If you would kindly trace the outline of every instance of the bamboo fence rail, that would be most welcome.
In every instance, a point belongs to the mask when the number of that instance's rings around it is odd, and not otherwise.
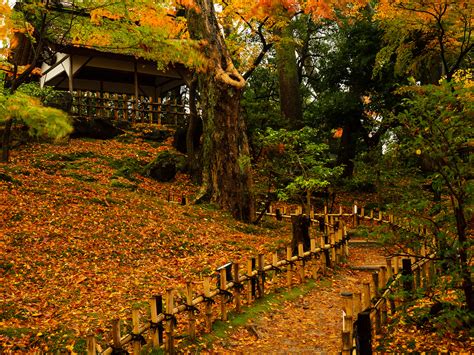
[[[316,277],[326,268],[320,265],[320,257],[329,265],[334,265],[344,257],[344,253],[347,249],[343,247],[347,242],[347,233],[345,228],[338,229],[335,225],[328,228],[328,232],[334,235],[330,243],[326,243],[326,239],[322,237],[319,243],[312,237],[309,251],[305,251],[302,244],[298,244],[298,252],[294,255],[291,247],[287,249],[286,257],[282,260],[277,252],[273,253],[270,262],[266,262],[265,255],[261,254],[245,263],[230,263],[219,270],[217,284],[214,288],[211,276],[197,282],[186,282],[186,301],[180,304],[175,304],[175,290],[168,289],[165,298],[165,307],[160,310],[161,296],[153,296],[150,300],[150,320],[145,323],[139,321],[137,311],[132,312],[133,331],[123,336],[120,331],[120,320],[113,320],[112,325],[112,341],[106,349],[102,350],[93,336],[89,336],[87,340],[88,354],[112,354],[123,350],[128,345],[134,354],[140,354],[142,344],[149,344],[153,346],[164,345],[165,352],[171,354],[175,353],[176,321],[176,316],[183,316],[187,319],[188,327],[186,331],[187,336],[192,339],[196,334],[196,323],[202,318],[205,331],[211,331],[213,322],[216,318],[227,320],[229,310],[237,313],[241,312],[243,302],[245,297],[248,305],[255,299],[263,297],[265,293],[266,281],[280,273],[286,271],[288,287],[293,287],[296,278],[299,282],[304,282],[307,277]],[[199,307],[203,308],[203,317],[197,316]],[[202,289],[198,290],[194,288],[195,283],[202,285]],[[324,253],[333,249],[334,253]],[[329,255],[329,260],[325,259],[324,255]],[[240,265],[247,265],[246,270]],[[343,228],[342,221],[338,226]],[[214,302],[217,306],[213,307]]]
[[[309,250],[305,251],[302,243],[298,244],[296,253],[288,246],[285,253],[274,252],[271,256],[271,262],[267,262],[263,253],[243,263],[239,262],[230,263],[219,269],[217,282],[214,286],[212,277],[206,277],[196,282],[187,281],[186,285],[185,300],[178,304],[174,289],[167,289],[164,305],[162,295],[155,295],[150,298],[150,319],[146,322],[141,321],[137,310],[132,310],[132,331],[124,335],[121,334],[120,319],[113,320],[111,341],[106,349],[102,349],[92,334],[87,339],[87,354],[111,354],[123,352],[127,348],[134,354],[139,354],[144,343],[154,347],[164,346],[165,353],[172,354],[176,353],[175,341],[177,334],[177,317],[183,318],[187,324],[187,329],[180,328],[190,340],[195,339],[198,328],[210,333],[215,319],[226,320],[229,312],[240,313],[244,302],[249,305],[256,299],[265,295],[266,280],[281,274],[285,275],[287,287],[292,287],[296,281],[303,282],[308,278],[317,278],[320,274],[324,274],[327,267],[333,267],[348,256],[348,239],[346,219],[357,223],[361,218],[372,219],[380,223],[392,223],[399,219],[387,214],[385,220],[381,213],[377,216],[364,216],[363,208],[359,214],[356,206],[351,213],[344,213],[340,207],[338,214],[328,213],[326,208],[322,213],[310,213],[313,225],[319,225],[319,241],[315,234],[311,237]],[[291,214],[281,213],[270,207],[267,215],[286,220],[291,218]],[[344,327],[353,328],[353,313],[347,306]],[[357,302],[365,308],[372,298],[366,293],[360,295]],[[353,340],[353,333],[343,330],[343,339],[346,343]],[[383,275],[396,275],[396,267],[390,263],[395,270],[390,269]],[[295,214],[301,213],[301,208],[296,208]],[[378,301],[373,309],[380,309]],[[198,290],[194,285],[202,285]]]
[[[73,93],[72,98],[72,114],[83,117],[92,118],[107,118],[118,123],[125,122],[136,124],[178,126],[178,124],[186,119],[186,106],[175,99],[172,100],[159,98],[155,100],[152,97],[121,94],[116,94],[104,92],[98,92],[82,91],[78,90]]]

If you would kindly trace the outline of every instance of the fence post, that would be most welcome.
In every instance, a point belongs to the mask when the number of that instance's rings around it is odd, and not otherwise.
[[[372,278],[374,287],[373,292],[374,297],[377,298],[379,297],[379,276],[378,272],[373,272],[372,274]]]
[[[363,307],[362,307],[364,310],[370,307],[371,303],[371,295],[370,282],[364,282],[363,285]]]
[[[407,258],[403,258],[405,259],[402,259],[402,269],[403,283],[403,287],[405,291],[410,292],[413,290],[413,280],[412,263],[411,259]]]
[[[227,284],[226,269],[224,268],[220,270],[219,288],[221,293],[220,296],[221,320],[223,321],[227,321],[227,309],[226,311],[227,295],[226,296],[225,292],[227,289]]]
[[[379,282],[379,289],[383,290],[386,288],[387,282],[387,270],[386,266],[381,266],[380,268],[379,277],[380,275]]]
[[[122,350],[121,339],[120,320],[121,319],[114,319],[112,322],[112,335],[113,345],[113,349],[117,351]]]
[[[393,276],[392,262],[392,258],[390,257],[386,257],[386,261],[387,275],[387,281],[390,282],[392,280]]]
[[[355,292],[353,296],[353,310],[354,308],[353,314],[357,315],[358,313],[362,311],[362,296],[361,292]]]
[[[321,248],[320,261],[321,271],[324,276],[326,273],[327,262],[326,257],[325,242],[325,238],[323,234],[320,239],[320,250]]]
[[[233,278],[235,287],[235,292],[234,296],[236,309],[236,313],[241,313],[241,285],[239,279],[239,263],[233,263]]]
[[[258,294],[259,298],[263,297],[264,295],[264,285],[265,281],[264,264],[264,254],[260,254],[259,253],[257,262],[258,274],[257,282],[258,290]]]
[[[87,355],[96,355],[96,340],[94,335],[89,335],[87,338]]]
[[[158,324],[158,314],[162,312],[162,295],[155,295],[150,299],[151,323],[151,332],[152,343],[155,348],[159,346],[163,343],[163,327],[161,323]]]
[[[166,315],[167,317],[165,333],[166,331],[166,340],[165,349],[166,353],[171,354],[175,354],[174,343],[174,318],[173,314],[174,304],[174,289],[167,289],[166,302]]]
[[[342,354],[351,354],[352,346],[353,322],[353,294],[349,292],[342,292],[341,295],[343,299],[343,328],[342,333],[343,343]]]
[[[329,228],[329,232],[331,248],[331,263],[333,266],[333,267],[338,264],[338,254],[337,252],[338,248],[336,244],[336,235],[334,225],[332,222],[331,225]]]
[[[305,279],[304,260],[303,261],[304,252],[303,243],[299,243],[298,246],[298,255],[300,259],[299,262],[299,271],[301,283],[304,283]]]
[[[141,350],[141,339],[138,337],[140,336],[139,331],[139,310],[137,309],[132,309],[132,325],[133,329],[132,332],[133,338],[135,338],[133,341],[133,354],[135,355],[139,355]]]
[[[357,323],[357,342],[358,346],[359,354],[368,355],[372,355],[372,346],[371,342],[372,338],[371,329],[370,310],[366,310],[358,314]]]
[[[289,264],[287,266],[287,285],[290,289],[292,285],[292,266],[291,262],[292,254],[292,248],[291,246],[287,246],[286,253],[286,257]]]
[[[311,263],[312,269],[312,278],[316,280],[318,277],[318,269],[316,257],[314,254],[316,250],[316,240],[314,237],[310,239],[310,248],[312,259],[312,265]]]
[[[247,261],[247,278],[248,276],[247,285],[247,304],[250,304],[252,300],[252,261],[253,260],[249,259]]]
[[[196,334],[196,323],[195,310],[193,304],[193,285],[191,281],[186,282],[186,303],[188,307],[188,316],[189,320],[188,333],[190,339],[194,341]]]
[[[386,323],[388,314],[387,307],[387,303],[385,298],[384,297],[382,303],[381,308],[382,306],[381,313],[381,323],[382,325]]]
[[[392,264],[393,264],[394,271],[394,275],[397,275],[399,272],[399,257],[397,256],[395,256],[391,259],[393,260]]]
[[[353,227],[356,227],[358,225],[357,210],[357,206],[355,203],[353,206]]]
[[[205,324],[206,322],[206,332],[210,333],[212,330],[212,303],[210,299],[210,276],[209,278],[208,276],[203,278],[203,286],[204,296],[206,300],[205,313],[206,319]]]

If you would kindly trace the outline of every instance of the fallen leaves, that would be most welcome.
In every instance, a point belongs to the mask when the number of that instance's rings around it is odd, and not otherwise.
[[[70,340],[84,337],[92,331],[97,334],[107,332],[113,318],[129,319],[132,304],[146,304],[150,295],[163,293],[167,287],[182,287],[187,279],[197,280],[230,260],[244,260],[259,251],[271,249],[276,234],[278,239],[290,236],[284,226],[282,235],[276,230],[256,229],[257,234],[238,231],[245,229],[222,212],[163,202],[169,192],[176,197],[193,193],[195,188],[182,174],[172,183],[160,183],[136,174],[121,178],[123,183],[134,183],[137,188],[115,187],[110,184],[117,172],[114,162],[133,157],[150,161],[162,148],[135,139],[128,142],[111,141],[71,140],[67,145],[33,144],[13,152],[12,164],[0,166],[0,170],[21,183],[0,181],[0,293],[2,298],[0,340],[2,351],[28,352],[47,348],[53,351],[71,345]],[[28,330],[18,334],[18,329]]]

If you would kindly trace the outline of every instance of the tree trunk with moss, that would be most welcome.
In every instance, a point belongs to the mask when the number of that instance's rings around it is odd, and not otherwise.
[[[252,186],[249,150],[245,123],[240,114],[240,100],[245,81],[241,74],[234,67],[229,53],[217,23],[212,1],[208,0],[196,0],[195,3],[200,11],[188,10],[188,21],[189,31],[193,39],[206,41],[206,45],[203,50],[209,62],[207,71],[199,74],[198,79],[199,83],[200,101],[203,117],[203,184],[210,201],[231,212],[235,218],[251,222],[254,218],[254,201],[252,191]]]
[[[300,90],[300,83],[298,75],[298,68],[294,40],[291,32],[291,28],[287,27],[282,30],[277,32],[281,37],[280,41],[275,47],[276,52],[277,68],[279,76],[279,87],[281,111],[283,117],[287,123],[289,128],[296,129],[303,127],[303,117],[302,102]]]

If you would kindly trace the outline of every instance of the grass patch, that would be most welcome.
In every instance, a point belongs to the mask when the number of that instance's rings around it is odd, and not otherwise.
[[[10,338],[17,338],[23,336],[21,335],[25,335],[32,334],[34,331],[32,329],[26,328],[4,328],[0,329],[0,335]]]
[[[143,173],[144,169],[145,162],[143,162],[134,158],[127,157],[120,159],[107,159],[108,163],[110,167],[116,170],[112,177],[119,178],[124,178],[132,182],[138,182],[134,175]]]

